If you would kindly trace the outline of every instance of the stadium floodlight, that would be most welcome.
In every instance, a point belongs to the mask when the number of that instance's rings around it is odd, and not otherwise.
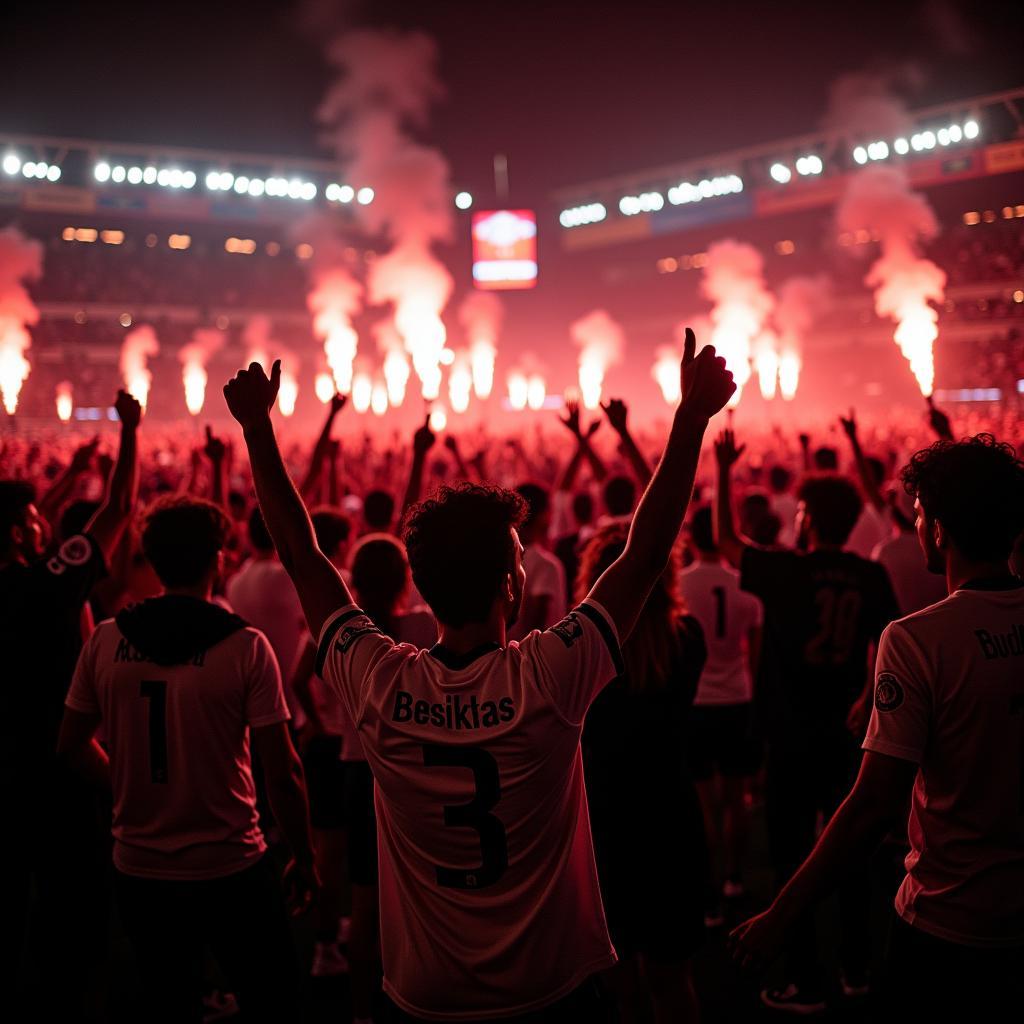
[[[980,133],[980,128],[978,124],[975,120],[969,120],[964,124],[963,129],[964,135],[969,139],[975,139]]]
[[[131,166],[127,172],[127,181],[131,184],[141,184],[143,177],[143,172],[141,168],[136,166]]]
[[[339,186],[335,183],[329,183],[325,189],[325,198],[329,201],[337,201]]]
[[[35,175],[36,179],[44,179],[48,173],[49,165],[45,162],[39,162],[36,164]]]
[[[937,140],[934,132],[929,130],[921,133],[921,139],[922,147],[927,150],[931,150],[935,147]]]
[[[143,182],[147,184],[154,184],[157,180],[158,176],[158,172],[156,167],[150,165],[146,167],[143,173]]]
[[[909,152],[910,146],[907,139],[903,137],[899,137],[894,142],[893,147],[896,153],[900,155],[905,155]]]
[[[302,184],[300,192],[300,198],[305,201],[312,201],[317,196],[317,187],[315,183],[311,182],[306,182]]]
[[[210,171],[206,174],[205,183],[208,190],[215,191],[220,189],[220,173],[216,171]]]
[[[249,181],[248,176],[239,176],[235,178],[233,187],[235,192],[240,195],[246,193],[248,189]]]
[[[18,173],[21,167],[21,160],[15,153],[9,153],[4,156],[2,167],[5,173],[9,175],[13,175]]]
[[[937,140],[940,145],[947,146],[950,144],[951,140],[949,132],[947,128],[940,128],[937,133]]]
[[[349,185],[341,185],[338,191],[338,200],[343,203],[350,203],[355,197],[355,189]]]
[[[468,191],[461,191],[455,196],[454,200],[456,207],[460,210],[467,210],[473,205],[473,197]]]
[[[35,161],[28,161],[22,165],[22,173],[27,179],[35,176]]]
[[[960,126],[955,124],[949,126],[948,133],[949,138],[952,143],[958,143],[962,141],[963,137],[963,132]]]
[[[868,157],[874,161],[882,160],[887,158],[889,154],[889,148],[886,142],[882,141],[877,141],[868,145],[867,150]]]
[[[161,187],[169,187],[170,175],[168,169],[164,168],[165,169],[160,169],[157,175],[156,183]]]
[[[774,163],[770,169],[770,175],[775,181],[781,184],[787,184],[791,179],[792,173],[787,165],[780,163]]]
[[[859,164],[865,164],[868,159],[868,152],[864,146],[857,146],[853,151],[853,159]]]
[[[60,179],[62,172],[60,167],[56,165],[50,165],[47,170],[46,175],[47,179],[52,182],[55,182]]]
[[[567,229],[603,221],[607,215],[607,208],[601,203],[595,202],[566,209],[560,212],[559,218],[560,224]]]
[[[228,191],[233,187],[235,178],[232,172],[224,171],[219,174],[219,186],[221,190]]]
[[[299,199],[302,191],[302,182],[297,179],[292,179],[288,182],[287,189],[287,194],[289,198],[295,199]]]
[[[823,169],[823,163],[820,157],[816,154],[810,154],[805,156],[798,158],[796,162],[796,169],[798,173],[804,176],[820,174]]]
[[[265,191],[265,183],[262,179],[254,178],[250,180],[247,191],[250,196],[255,197],[259,197],[263,195]]]
[[[187,170],[182,173],[182,184],[184,188],[189,189],[193,188],[195,186],[197,178],[195,172]]]
[[[365,186],[360,188],[356,194],[356,200],[361,205],[368,205],[372,203],[375,197],[375,193],[373,188]]]
[[[100,162],[94,166],[94,176],[95,180],[101,183],[107,182],[111,176],[111,169],[109,164],[105,162]]]
[[[111,180],[116,183],[121,183],[125,181],[127,174],[126,169],[121,165],[115,165],[111,171]]]

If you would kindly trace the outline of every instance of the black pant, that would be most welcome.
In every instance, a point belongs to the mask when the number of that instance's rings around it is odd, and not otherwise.
[[[1000,949],[968,947],[938,938],[906,923],[894,913],[885,961],[885,969],[878,997],[882,1021],[904,1024],[913,1021],[965,1020],[988,1021],[1019,1019],[1024,1001],[1024,946]]]
[[[567,996],[545,1008],[523,1015],[500,1019],[500,1024],[612,1024],[613,1003],[605,993],[597,977],[592,977]],[[427,1024],[420,1019],[407,1014],[388,1000],[393,1014],[382,1018],[389,1024]],[[460,1024],[498,1024],[493,1021],[465,1021]]]
[[[770,744],[766,764],[766,815],[776,887],[780,888],[789,880],[813,848],[816,840],[816,823],[820,812],[826,824],[852,787],[862,754],[852,737],[840,728],[805,738],[801,743],[779,742]],[[869,924],[870,892],[867,862],[847,877],[839,891],[842,932],[839,963],[850,978],[865,976],[870,952]],[[813,912],[806,913],[791,931],[786,950],[786,979],[803,988],[821,983]]]
[[[142,978],[150,1003],[146,1019],[169,1023],[200,1021],[204,951],[208,948],[215,957],[248,1020],[284,1022],[299,1019],[298,973],[290,928],[280,883],[266,856],[253,866],[223,878],[193,881],[142,878],[115,872],[115,887],[120,917],[134,945]]]

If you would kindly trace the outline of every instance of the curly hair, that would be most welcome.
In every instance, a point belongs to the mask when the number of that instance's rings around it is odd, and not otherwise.
[[[231,528],[230,521],[221,508],[211,502],[182,495],[169,495],[158,499],[147,510],[142,524],[141,539],[143,553],[164,586],[195,586],[214,567],[219,552],[223,549]]]
[[[801,483],[797,493],[798,500],[804,502],[814,530],[821,541],[826,544],[842,546],[846,543],[863,510],[863,500],[857,487],[846,477],[833,473],[815,473],[807,476]]]
[[[486,620],[505,577],[515,566],[515,554],[510,530],[519,528],[527,513],[526,503],[519,494],[496,486],[463,483],[456,486],[441,486],[434,496],[412,507],[403,520],[403,536],[415,585],[440,622],[456,628]]]
[[[991,434],[983,433],[957,441],[941,440],[915,453],[901,472],[900,478],[907,493],[918,500],[928,516],[939,521],[958,550],[969,559],[980,561],[1007,561],[1017,539],[1024,530],[1024,465],[1011,444],[998,442]]]

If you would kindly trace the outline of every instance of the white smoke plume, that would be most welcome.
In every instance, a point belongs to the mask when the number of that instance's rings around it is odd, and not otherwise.
[[[327,139],[356,187],[369,186],[375,191],[372,203],[359,209],[368,230],[385,235],[392,243],[392,249],[372,264],[367,276],[368,297],[373,304],[392,303],[394,321],[419,377],[425,399],[437,398],[441,382],[440,359],[447,335],[441,316],[453,288],[452,276],[432,252],[432,244],[451,237],[452,207],[447,161],[438,151],[417,141],[413,133],[425,127],[431,107],[444,94],[436,75],[437,49],[431,37],[419,32],[359,30],[342,34],[327,46],[327,57],[338,73],[318,111],[318,120],[325,126]]]
[[[763,259],[759,251],[749,244],[727,239],[713,244],[709,247],[701,285],[703,293],[713,304],[710,317],[713,326],[710,340],[733,374],[737,389],[729,405],[734,406],[739,402],[743,387],[750,377],[750,361],[754,353],[754,342],[762,332],[774,305],[774,298],[765,285],[763,274]]]
[[[605,375],[609,367],[621,362],[625,348],[625,336],[622,328],[606,311],[598,309],[570,324],[570,334],[574,343],[580,350],[578,360],[578,376],[581,399],[587,409],[596,409],[600,403]]]
[[[778,373],[779,387],[784,399],[791,400],[795,395],[803,362],[804,342],[814,325],[830,308],[832,300],[832,284],[827,276],[820,274],[815,276],[798,276],[786,280],[777,290],[777,303],[773,317],[778,336]]]
[[[25,237],[17,228],[9,227],[0,231],[0,395],[7,413],[14,415],[22,386],[31,371],[26,355],[31,345],[31,336],[27,328],[38,322],[39,312],[22,282],[34,280],[41,276],[43,249],[39,242]]]
[[[224,344],[225,338],[223,331],[212,328],[199,328],[193,332],[191,342],[181,347],[178,352],[178,357],[182,365],[182,377],[187,409],[193,415],[198,415],[203,408],[208,377],[206,367],[209,360]]]
[[[148,360],[159,353],[160,345],[155,331],[151,325],[140,325],[127,334],[122,343],[119,359],[120,370],[125,388],[139,403],[145,410],[152,381],[152,373],[148,368]]]
[[[845,132],[852,137],[882,140],[903,134],[910,128],[912,121],[904,96],[918,91],[923,86],[924,76],[916,65],[908,63],[877,70],[863,70],[840,76],[830,86],[828,109],[822,124],[825,129]]]
[[[925,197],[912,191],[903,172],[897,168],[877,166],[866,169],[853,177],[837,210],[837,226],[840,231],[870,230],[880,239],[881,256],[869,270],[864,282],[875,291],[875,309],[879,316],[892,318],[897,324],[894,337],[908,361],[922,393],[930,396],[934,383],[934,342],[937,336],[938,311],[933,304],[943,303],[947,274],[932,261],[920,255],[920,243],[935,236],[939,228],[935,214]]]
[[[249,318],[243,331],[242,338],[246,351],[245,361],[247,365],[255,361],[263,367],[267,371],[272,363],[271,354],[273,350],[272,327],[269,317],[262,315],[255,315]]]
[[[363,287],[342,263],[331,259],[330,254],[338,247],[329,245],[322,239],[315,247],[315,262],[311,269],[312,287],[307,296],[307,306],[313,317],[313,331],[323,342],[325,359],[333,377],[335,390],[348,395],[352,385],[353,362],[358,351],[358,335],[353,325],[353,317],[361,310]]]

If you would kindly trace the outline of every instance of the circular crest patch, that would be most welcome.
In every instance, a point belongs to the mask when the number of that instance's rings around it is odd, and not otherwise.
[[[904,697],[903,688],[894,675],[890,673],[881,673],[877,679],[874,700],[876,709],[880,712],[890,712],[895,710],[903,703]]]
[[[91,547],[89,542],[83,535],[76,535],[65,540],[59,549],[58,553],[61,559],[69,565],[74,566],[85,565],[91,557]]]

